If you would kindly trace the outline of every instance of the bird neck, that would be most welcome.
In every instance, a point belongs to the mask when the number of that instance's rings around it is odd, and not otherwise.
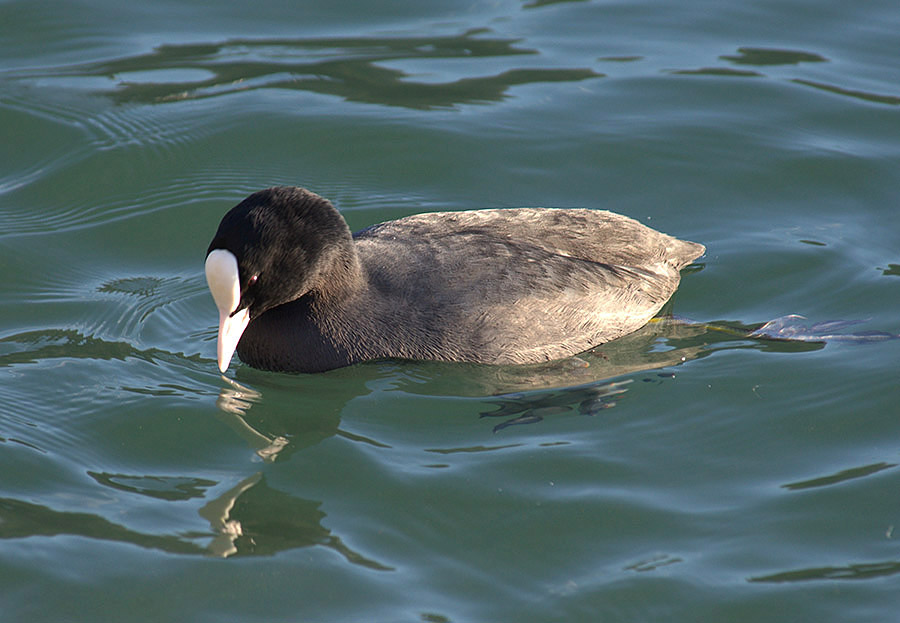
[[[310,291],[316,299],[325,304],[329,304],[334,301],[345,300],[363,287],[365,279],[361,263],[353,241],[348,239],[347,244],[339,246],[332,251],[332,256],[322,265],[327,266],[317,277],[314,281],[315,285]]]

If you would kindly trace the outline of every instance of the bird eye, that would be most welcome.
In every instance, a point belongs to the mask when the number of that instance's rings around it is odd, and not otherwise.
[[[258,279],[258,275],[254,273],[248,280],[247,287],[251,286],[255,284],[256,283]]]

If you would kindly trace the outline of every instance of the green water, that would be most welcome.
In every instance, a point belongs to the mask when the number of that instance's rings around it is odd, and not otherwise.
[[[807,325],[839,319],[861,322],[844,331],[900,333],[900,223],[897,205],[900,160],[899,13],[891,2],[500,2],[442,3],[114,2],[0,2],[0,591],[3,621],[888,621],[896,619],[900,554],[898,340],[840,340],[798,343],[748,339],[744,331],[788,314],[803,314]],[[686,274],[669,312],[712,327],[663,322],[577,362],[521,369],[385,361],[307,377],[264,373],[233,362],[225,381],[214,365],[216,311],[201,275],[205,249],[223,213],[247,194],[274,184],[301,184],[335,201],[353,229],[420,211],[527,205],[605,207],[708,247]]]

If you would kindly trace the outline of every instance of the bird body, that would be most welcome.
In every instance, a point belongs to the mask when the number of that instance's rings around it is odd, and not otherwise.
[[[352,235],[338,212],[325,200],[303,189],[280,187],[256,193],[234,208],[224,220],[208,252],[225,251],[236,257],[240,300],[220,306],[220,316],[247,309],[249,317],[236,349],[243,362],[262,369],[302,372],[317,372],[369,360],[392,358],[501,364],[526,364],[567,357],[633,332],[648,322],[673,294],[680,280],[679,270],[704,252],[702,245],[673,238],[620,215],[598,209],[514,208],[418,214],[369,227]]]

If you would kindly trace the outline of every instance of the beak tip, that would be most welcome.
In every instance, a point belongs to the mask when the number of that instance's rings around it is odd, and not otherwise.
[[[249,312],[246,308],[230,316],[226,311],[220,310],[220,318],[216,352],[218,368],[224,374],[229,366],[242,335],[249,322]]]

